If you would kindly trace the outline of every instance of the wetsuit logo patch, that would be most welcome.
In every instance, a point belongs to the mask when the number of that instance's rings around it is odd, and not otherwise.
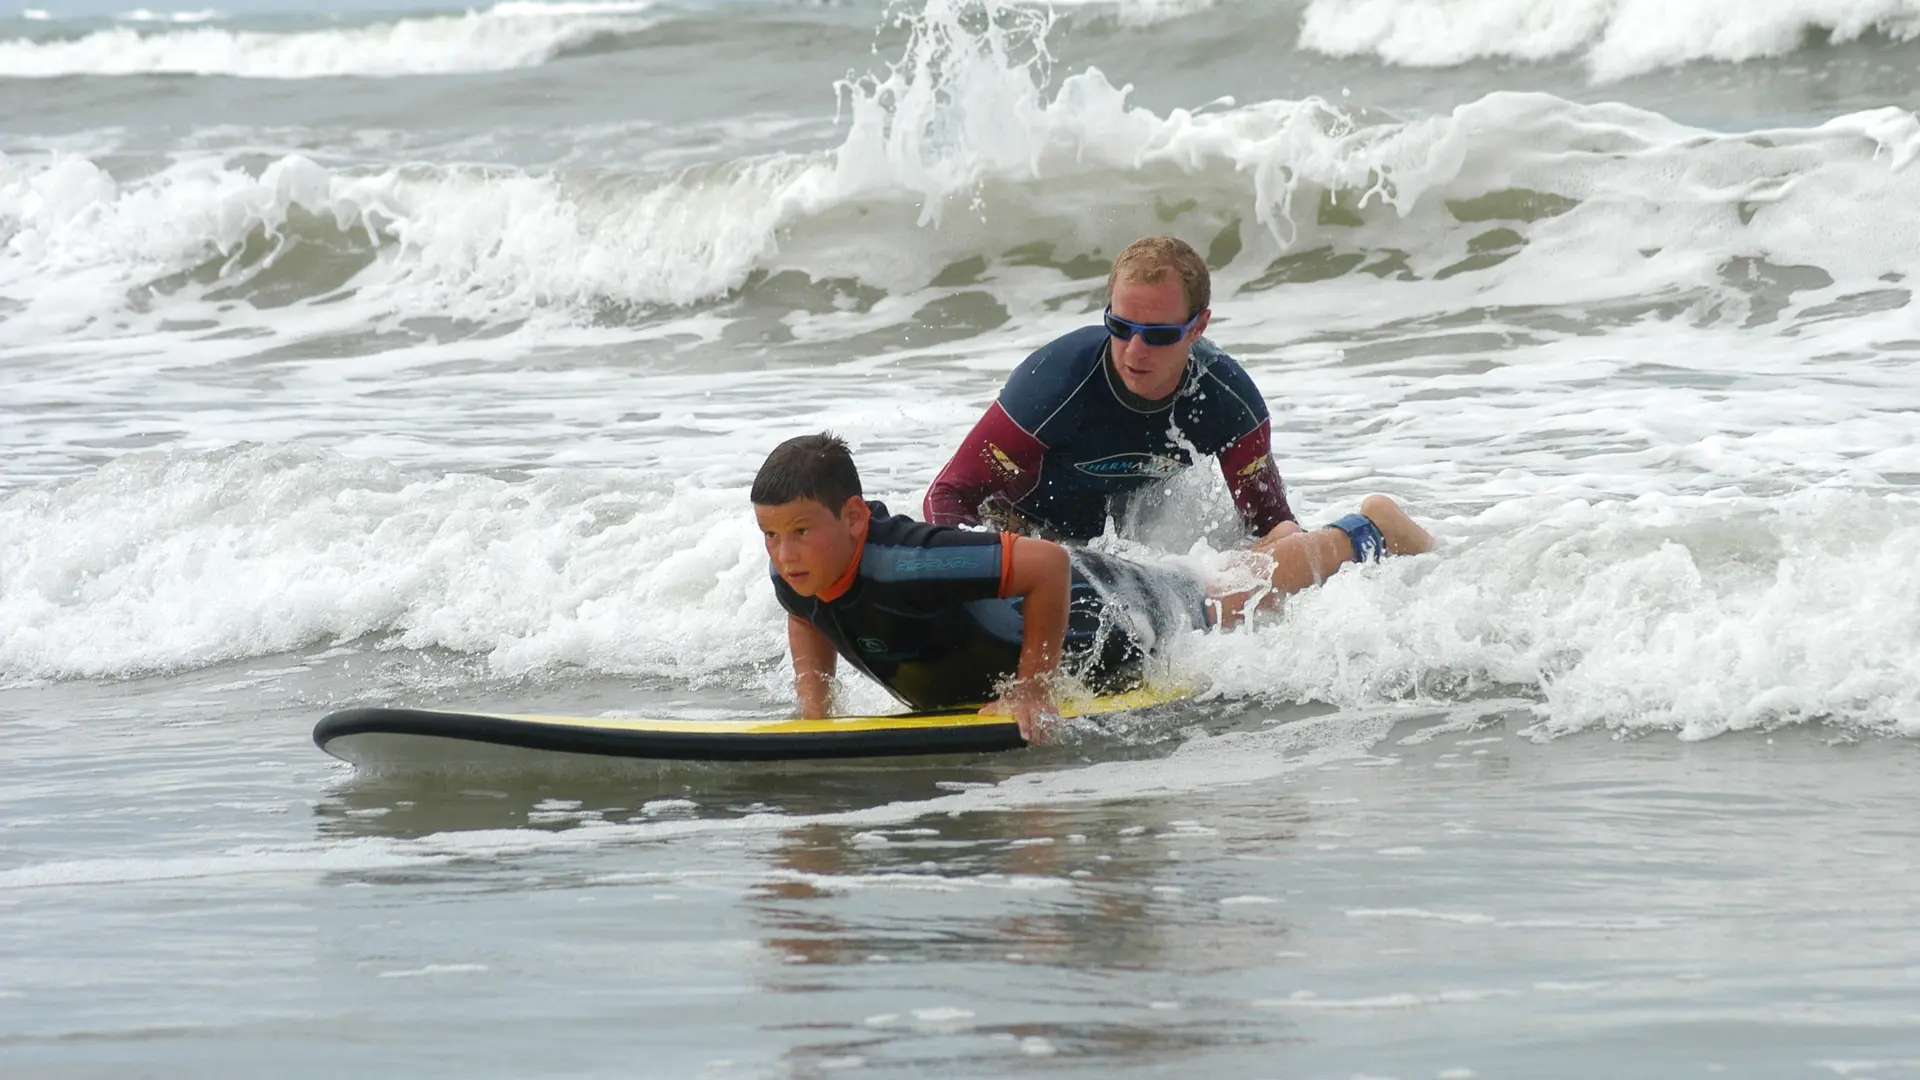
[[[1271,454],[1262,454],[1247,465],[1238,470],[1237,475],[1243,477],[1249,477],[1255,475],[1271,463]]]
[[[996,444],[989,442],[986,447],[986,452],[984,456],[991,467],[1004,478],[1009,478],[1017,477],[1022,471],[1021,467],[1001,448]]]
[[[933,554],[915,557],[911,556],[900,558],[894,562],[893,569],[900,574],[935,573],[946,571],[965,571],[979,568],[982,564],[979,556],[959,555],[944,557]]]
[[[1174,457],[1144,453],[1126,453],[1074,464],[1076,469],[1087,474],[1106,477],[1143,477],[1157,479],[1173,476],[1188,467],[1189,463]]]
[[[896,663],[918,659],[918,653],[907,651],[893,651],[887,642],[881,639],[870,637],[859,637],[855,642],[862,653],[870,662]]]

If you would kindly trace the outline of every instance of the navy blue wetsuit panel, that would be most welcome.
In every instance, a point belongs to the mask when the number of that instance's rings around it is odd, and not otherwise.
[[[1071,539],[1089,539],[1102,533],[1107,515],[1119,516],[1128,497],[1193,465],[1193,454],[1216,456],[1267,421],[1269,412],[1255,385],[1238,363],[1203,338],[1193,348],[1184,385],[1172,398],[1150,403],[1128,391],[1106,359],[1110,336],[1102,325],[1069,332],[1035,352],[1016,369],[1000,393],[999,405],[1019,426],[1047,447],[1037,485],[1013,505],[1021,514]]]

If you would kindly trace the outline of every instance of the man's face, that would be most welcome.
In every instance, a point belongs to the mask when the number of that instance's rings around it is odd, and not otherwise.
[[[801,597],[813,597],[830,588],[843,576],[866,536],[870,513],[862,497],[850,497],[838,516],[817,500],[805,499],[778,505],[754,505],[755,513],[770,560],[782,579]]]
[[[1156,347],[1147,345],[1143,337],[1135,333],[1125,342],[1110,337],[1112,359],[1122,381],[1131,392],[1148,400],[1161,400],[1174,394],[1180,387],[1190,348],[1205,330],[1211,313],[1203,313],[1186,335],[1171,345]],[[1183,325],[1191,316],[1179,276],[1169,273],[1156,283],[1116,281],[1110,297],[1111,311],[1118,317],[1136,324]]]

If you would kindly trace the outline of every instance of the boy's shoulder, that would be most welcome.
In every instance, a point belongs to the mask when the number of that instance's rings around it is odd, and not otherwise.
[[[861,578],[887,583],[910,581],[967,579],[978,577],[1001,577],[1003,537],[999,533],[932,524],[888,512],[883,503],[869,502],[873,514],[859,571]]]

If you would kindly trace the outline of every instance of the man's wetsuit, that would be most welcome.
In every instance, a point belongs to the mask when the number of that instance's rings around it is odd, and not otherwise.
[[[1265,402],[1248,375],[1233,359],[1204,339],[1194,345],[1181,389],[1169,398],[1151,402],[1128,391],[1109,359],[1109,334],[1101,325],[1069,332],[1030,355],[1012,374],[1002,392],[931,486],[922,509],[929,522],[952,525],[981,523],[983,502],[1003,503],[1056,539],[1088,540],[1103,532],[1107,518],[1120,514],[1128,497],[1192,465],[1191,449],[1217,459],[1245,523],[1259,536],[1294,518],[1270,450],[1270,421]]]
[[[916,710],[980,704],[993,699],[1018,668],[1024,624],[1022,598],[1005,598],[1015,536],[932,525],[889,513],[881,502],[869,502],[873,515],[866,541],[843,580],[814,598],[801,597],[771,570],[776,597],[786,611],[809,622],[832,642],[838,654]],[[1074,551],[1069,621],[1063,667],[1098,692],[1116,691],[1138,684],[1140,664],[1162,636],[1208,625],[1203,586],[1185,574],[1087,551]]]

